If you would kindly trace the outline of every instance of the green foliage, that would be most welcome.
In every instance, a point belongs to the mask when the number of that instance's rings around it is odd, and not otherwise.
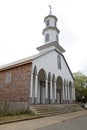
[[[75,72],[77,73],[73,73],[73,75],[75,79],[75,84],[76,96],[76,100],[83,101],[81,100],[86,100],[87,98],[87,76],[80,72]]]

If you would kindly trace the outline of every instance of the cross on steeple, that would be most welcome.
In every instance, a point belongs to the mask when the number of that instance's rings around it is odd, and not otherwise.
[[[49,5],[49,6],[50,10],[50,14],[52,9],[51,5]]]

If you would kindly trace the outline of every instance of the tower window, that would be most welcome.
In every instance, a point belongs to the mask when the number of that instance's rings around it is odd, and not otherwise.
[[[60,70],[61,68],[61,58],[59,54],[57,57],[57,66]]]
[[[49,40],[49,34],[46,34],[45,38],[45,42],[48,42]]]
[[[58,43],[58,35],[56,35],[56,40]]]
[[[56,20],[55,22],[55,28],[56,26]]]
[[[46,26],[49,26],[49,18],[46,23]]]

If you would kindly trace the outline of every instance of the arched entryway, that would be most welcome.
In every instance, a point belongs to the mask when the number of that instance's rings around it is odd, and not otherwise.
[[[56,85],[56,97],[57,103],[60,103],[58,104],[62,103],[63,99],[61,98],[63,98],[62,94],[62,90],[63,82],[62,78],[59,76],[58,78],[57,76]]]
[[[41,104],[45,104],[46,90],[46,86],[45,88],[46,84],[46,73],[44,69],[42,69],[39,71],[38,78],[39,86],[40,90],[39,88],[40,92],[40,102]]]

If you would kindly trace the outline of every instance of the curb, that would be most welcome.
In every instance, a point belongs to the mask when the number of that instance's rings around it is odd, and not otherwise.
[[[31,120],[39,118],[42,118],[46,116],[36,116],[38,117],[34,117],[22,119],[12,121],[8,121],[0,123],[0,125],[8,124],[16,122],[24,121]]]

